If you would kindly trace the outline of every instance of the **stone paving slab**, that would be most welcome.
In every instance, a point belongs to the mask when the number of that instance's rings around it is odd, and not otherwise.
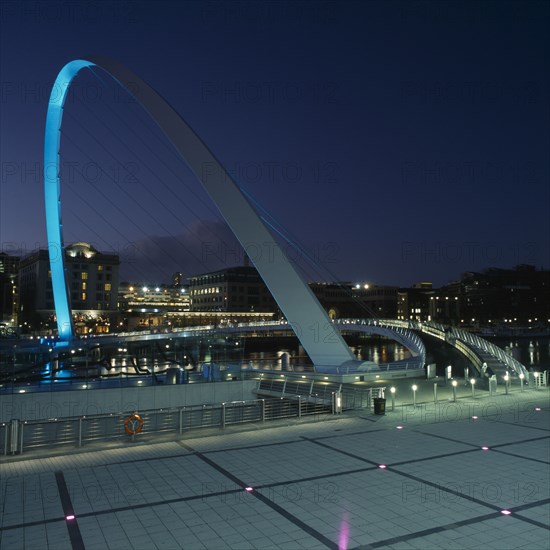
[[[0,464],[0,549],[61,550],[177,549],[336,548],[436,548],[547,549],[550,545],[550,407],[546,391],[516,392],[512,395],[462,400],[457,404],[447,398],[435,403],[404,404],[380,417],[366,411],[333,417],[329,421],[309,423],[294,421],[274,427],[254,427],[249,431],[212,433],[203,437],[187,434],[179,441],[105,449],[34,459],[30,456],[15,457]],[[502,515],[502,509],[510,509],[511,515]]]
[[[274,500],[283,503],[287,510],[336,543],[342,531],[347,531],[349,538],[349,548],[364,545],[395,536],[408,535],[416,531],[446,524],[459,520],[470,519],[488,512],[484,507],[459,498],[442,508],[441,503],[429,501],[424,502],[422,507],[403,498],[403,477],[390,471],[375,469],[370,471],[341,476],[320,482],[316,488],[310,483],[298,483],[290,487],[285,486],[275,488]]]
[[[509,549],[542,550],[547,550],[549,546],[549,534],[547,530],[529,525],[510,517],[499,517],[474,524],[443,530],[435,533],[404,541],[391,543],[391,539],[383,548],[389,548],[398,550],[413,549],[423,550],[440,548],[461,550],[466,549],[477,550],[484,548],[495,550]]]
[[[199,496],[218,491],[227,481],[224,476],[194,456],[187,456],[152,459],[144,461],[95,467],[84,470],[72,470],[64,472],[75,511],[79,514],[129,507]]]
[[[429,501],[442,503],[453,502],[461,498],[469,498],[500,508],[512,508],[548,498],[550,467],[546,465],[527,461],[489,451],[485,452],[481,451],[465,456],[452,456],[431,460],[427,462],[396,466],[395,471],[407,474],[410,479],[404,479],[403,490],[409,501],[420,506]]]

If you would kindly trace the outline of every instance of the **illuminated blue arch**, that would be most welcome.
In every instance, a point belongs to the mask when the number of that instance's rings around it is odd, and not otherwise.
[[[76,60],[65,65],[56,79],[47,112],[44,157],[46,221],[53,290],[59,336],[62,341],[72,340],[74,334],[68,289],[66,282],[64,248],[62,232],[60,190],[60,132],[64,105],[71,82],[82,68],[97,66],[107,72],[111,77],[136,98],[166,135],[206,190],[244,249],[250,243],[257,244],[270,253],[255,255],[252,261],[286,318],[292,326],[305,350],[318,370],[329,370],[337,366],[356,362],[352,353],[307,284],[303,280],[293,264],[286,256],[250,203],[215,156],[176,111],[150,86],[127,68],[112,60],[93,56],[87,60]],[[48,177],[55,166],[54,178]]]
[[[66,64],[59,73],[53,86],[47,111],[44,150],[44,171],[46,224],[52,284],[59,338],[64,341],[73,339],[73,324],[65,273],[64,247],[62,229],[60,190],[60,161],[59,152],[61,127],[64,105],[71,82],[81,69],[93,65],[90,61],[76,60]]]

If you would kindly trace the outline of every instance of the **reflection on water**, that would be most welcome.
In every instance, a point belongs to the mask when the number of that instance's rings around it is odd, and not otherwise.
[[[243,363],[243,368],[253,370],[275,370],[279,371],[294,370],[300,371],[313,369],[312,364],[306,354],[300,354],[298,350],[286,349],[281,349],[276,351],[247,352],[245,351]]]
[[[301,371],[312,370],[313,366],[307,355],[306,356],[300,348],[300,352],[296,349],[280,349],[275,352],[245,352],[243,368],[254,370],[274,370],[283,371],[288,370]],[[369,361],[382,364],[405,360],[411,357],[411,353],[407,348],[396,342],[379,339],[374,339],[359,346],[351,346],[350,348],[357,359],[363,361]]]
[[[548,370],[550,367],[550,338],[522,339],[496,339],[490,339],[497,345],[505,350],[509,354],[527,367],[536,370]]]
[[[359,346],[352,346],[351,349],[358,360],[366,361],[370,361],[381,364],[391,363],[399,361],[405,360],[411,357],[411,353],[407,348],[396,342],[379,339]]]
[[[142,342],[123,348],[101,346],[70,351],[61,351],[50,354],[40,350],[33,353],[23,350],[5,350],[0,356],[0,389],[19,383],[45,385],[54,382],[75,382],[88,384],[93,380],[127,380],[150,379],[152,383],[173,383],[165,381],[175,376],[189,380],[191,375],[200,378],[214,372],[213,377],[234,375],[242,370],[312,371],[313,365],[299,344],[274,340],[261,351],[248,351],[245,340],[229,339],[216,337],[208,339],[170,339],[160,342]],[[540,371],[550,369],[550,337],[528,339],[492,338],[491,340],[527,367]],[[382,364],[408,360],[411,356],[407,348],[396,342],[382,338],[369,338],[350,348],[358,360]]]

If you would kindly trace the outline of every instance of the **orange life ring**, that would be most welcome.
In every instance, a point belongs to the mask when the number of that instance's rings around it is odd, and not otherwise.
[[[142,418],[139,414],[135,413],[125,419],[124,426],[125,430],[128,435],[133,435],[137,434],[141,432],[143,428],[144,422]]]

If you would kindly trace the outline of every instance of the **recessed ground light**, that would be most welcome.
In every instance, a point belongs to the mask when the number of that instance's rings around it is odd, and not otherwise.
[[[388,467],[384,464],[380,464],[378,467],[381,469],[385,469]]]
[[[503,510],[501,510],[501,514],[506,515],[510,515],[513,513],[509,510],[505,509]]]
[[[477,420],[478,418],[478,416],[475,416],[475,415],[471,417],[473,420]]]
[[[73,515],[67,515],[66,518],[66,520],[71,521],[69,520],[74,520],[75,518],[75,516]]]
[[[535,411],[541,411],[541,408],[539,407],[535,407]]]
[[[485,451],[489,450],[489,447],[485,446],[481,447],[481,449]]]
[[[395,428],[397,429],[403,429],[403,426],[400,425]]]
[[[254,491],[253,490],[253,488],[251,487],[247,487],[246,486],[245,491],[250,492]]]

